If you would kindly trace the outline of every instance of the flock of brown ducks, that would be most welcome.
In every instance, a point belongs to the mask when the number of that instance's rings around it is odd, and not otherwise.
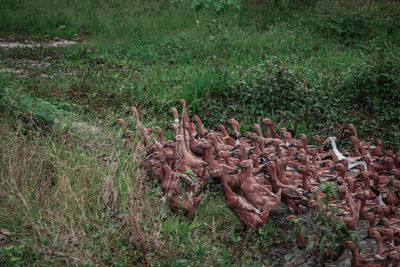
[[[377,248],[374,254],[360,254],[353,241],[347,241],[344,245],[353,255],[352,266],[400,266],[400,221],[399,217],[400,195],[400,151],[396,154],[390,150],[383,151],[381,141],[376,139],[374,145],[358,138],[356,127],[350,123],[347,127],[353,147],[351,153],[337,149],[335,136],[324,140],[316,134],[312,139],[316,145],[309,145],[307,136],[301,133],[296,139],[294,131],[283,128],[276,130],[273,121],[267,118],[252,126],[253,132],[241,133],[239,122],[234,119],[228,119],[229,130],[223,125],[217,125],[217,131],[205,129],[200,118],[195,116],[189,120],[186,108],[186,103],[183,99],[176,102],[182,105],[181,115],[175,107],[167,112],[173,116],[174,122],[167,128],[173,131],[173,140],[165,140],[162,128],[149,129],[142,125],[137,109],[133,107],[127,111],[136,119],[135,131],[130,131],[123,119],[118,119],[113,125],[120,125],[124,130],[123,140],[126,147],[133,147],[143,155],[140,164],[149,176],[160,181],[162,192],[172,210],[192,214],[200,202],[207,182],[213,179],[223,184],[226,205],[246,227],[257,229],[266,223],[270,212],[277,208],[282,200],[293,214],[288,220],[295,218],[295,213],[314,212],[321,204],[324,192],[316,193],[319,186],[323,183],[331,183],[335,185],[339,199],[332,197],[330,204],[338,208],[341,214],[335,218],[345,223],[348,229],[354,229],[358,220],[363,218],[369,221],[368,235],[375,239]],[[306,241],[302,240],[298,247],[307,247]],[[139,145],[134,140],[136,135],[141,141]],[[332,149],[326,149],[325,143],[330,143]]]

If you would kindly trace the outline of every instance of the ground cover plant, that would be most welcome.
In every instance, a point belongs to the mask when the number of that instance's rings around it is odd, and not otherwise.
[[[171,120],[165,113],[179,98],[185,98],[189,105],[189,111],[200,116],[207,126],[223,123],[233,116],[241,122],[244,129],[266,117],[273,119],[277,126],[292,127],[299,133],[341,136],[346,123],[353,123],[358,127],[361,138],[372,141],[377,137],[383,140],[384,146],[399,150],[400,122],[400,6],[394,1],[240,1],[240,8],[236,8],[237,1],[218,1],[228,6],[206,6],[213,1],[40,1],[0,1],[0,43],[25,41],[46,42],[55,38],[74,40],[78,43],[63,47],[0,47],[0,188],[0,263],[9,265],[112,264],[182,265],[281,264],[285,261],[284,255],[294,253],[292,226],[272,214],[268,223],[258,231],[243,232],[241,224],[224,205],[221,185],[210,185],[201,204],[191,218],[172,214],[162,201],[158,185],[151,183],[131,159],[135,152],[123,150],[117,130],[108,126],[130,106],[138,107],[147,126],[167,126]],[[340,145],[350,145],[344,139]]]

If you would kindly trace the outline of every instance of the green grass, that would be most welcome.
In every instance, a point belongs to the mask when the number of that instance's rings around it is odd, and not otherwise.
[[[0,37],[10,40],[46,40],[56,37],[83,40],[79,44],[60,48],[0,48],[0,66],[21,73],[0,72],[0,120],[1,124],[0,147],[0,228],[10,230],[10,236],[0,232],[0,264],[11,263],[46,265],[74,264],[125,265],[131,264],[174,265],[283,264],[283,252],[275,260],[274,247],[291,253],[281,244],[288,240],[287,226],[272,220],[258,232],[242,232],[241,224],[225,206],[220,186],[212,185],[192,218],[173,215],[161,200],[161,193],[158,185],[143,174],[132,160],[132,153],[122,149],[118,131],[107,127],[130,106],[139,106],[145,125],[165,127],[172,120],[164,114],[180,98],[187,99],[190,114],[198,114],[210,128],[232,117],[239,119],[243,130],[264,117],[272,118],[278,127],[292,127],[299,133],[341,136],[344,123],[354,122],[364,140],[372,141],[377,137],[382,138],[387,149],[399,150],[399,105],[396,97],[400,96],[400,48],[400,7],[397,2],[369,1],[270,1],[257,4],[243,0],[240,10],[230,9],[218,16],[206,10],[194,11],[187,1],[18,1],[0,1]],[[61,25],[67,26],[62,30],[56,30]]]

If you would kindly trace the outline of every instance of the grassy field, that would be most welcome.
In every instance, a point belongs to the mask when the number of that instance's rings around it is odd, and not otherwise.
[[[188,101],[190,114],[198,114],[210,128],[232,117],[238,118],[243,129],[264,117],[272,118],[277,126],[294,127],[297,133],[341,136],[345,123],[354,123],[364,140],[382,139],[385,147],[397,151],[400,147],[400,5],[394,1],[242,1],[240,10],[230,9],[218,15],[211,10],[195,11],[187,1],[34,1],[21,0],[17,1],[0,1],[0,37],[9,42],[31,40],[40,42],[61,38],[77,40],[77,44],[64,47],[0,48],[0,265],[126,265],[135,264],[184,266],[191,265],[279,265],[296,253],[292,242],[294,234],[278,214],[272,214],[268,223],[258,231],[243,231],[241,224],[225,206],[220,184],[210,185],[201,204],[191,218],[172,214],[162,199],[159,186],[138,169],[135,152],[124,150],[119,137],[121,132],[108,126],[117,118],[124,117],[132,127],[134,122],[124,114],[128,106],[138,106],[145,125],[166,127],[172,120],[164,114],[181,97]],[[344,139],[339,145],[349,145]]]

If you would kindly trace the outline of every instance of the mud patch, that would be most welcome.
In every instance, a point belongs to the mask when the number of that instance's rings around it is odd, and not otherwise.
[[[77,41],[54,38],[56,39],[46,41],[44,42],[37,42],[30,40],[26,40],[23,42],[15,42],[7,41],[3,39],[0,39],[0,48],[27,48],[44,47],[44,48],[51,47],[63,47],[73,45],[79,43]]]
[[[25,71],[21,69],[4,68],[3,68],[1,68],[0,71],[0,73],[6,73],[21,74],[25,72]]]
[[[49,57],[46,57],[43,61],[28,59],[14,59],[13,58],[12,63],[25,66],[27,67],[38,68],[43,68],[48,67],[52,64],[49,62],[47,62],[53,58]]]

